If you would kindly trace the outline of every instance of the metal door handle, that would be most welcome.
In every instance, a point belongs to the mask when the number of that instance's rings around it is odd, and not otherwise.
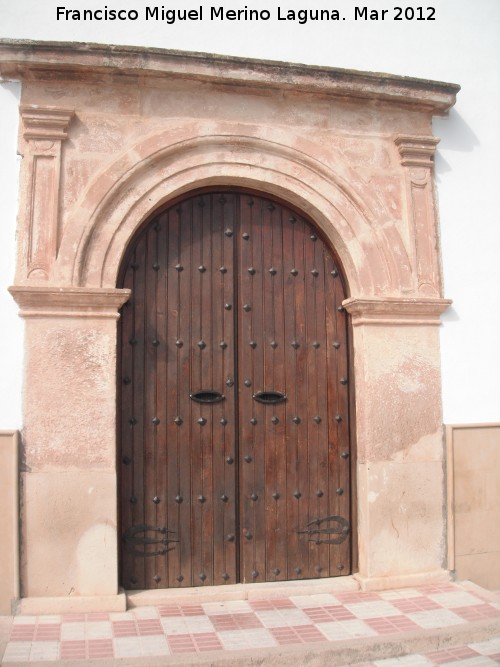
[[[190,398],[194,401],[200,403],[216,403],[221,401],[225,399],[225,396],[219,392],[212,390],[201,390],[196,392],[190,393]]]
[[[284,393],[277,391],[259,391],[253,395],[253,399],[260,403],[269,404],[277,404],[286,401],[287,397]]]

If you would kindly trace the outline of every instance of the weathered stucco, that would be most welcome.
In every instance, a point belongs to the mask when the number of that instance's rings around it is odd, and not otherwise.
[[[359,574],[364,586],[381,586],[418,576],[442,576],[445,556],[444,491],[438,334],[439,316],[450,302],[443,299],[432,175],[433,155],[437,142],[431,131],[432,114],[443,113],[453,104],[457,86],[380,75],[154,51],[101,47],[0,44],[0,73],[23,78],[19,147],[23,156],[16,283],[12,290],[26,320],[26,340],[22,563],[24,596],[109,595],[117,591],[116,534],[115,412],[116,322],[120,305],[128,298],[127,290],[116,290],[119,267],[129,240],[156,208],[178,195],[203,186],[238,186],[274,194],[308,214],[334,246],[342,262],[350,297],[344,305],[352,317],[357,449]]]

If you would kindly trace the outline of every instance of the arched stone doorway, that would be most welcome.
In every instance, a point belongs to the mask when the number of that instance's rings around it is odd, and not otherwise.
[[[119,339],[119,451],[122,585],[127,589],[158,588],[317,578],[350,574],[352,558],[352,509],[348,332],[347,314],[342,304],[347,295],[341,264],[308,218],[277,199],[248,191],[227,188],[189,193],[154,214],[131,243],[123,263],[119,287],[131,289],[131,297],[122,310]]]
[[[23,77],[19,151],[24,157],[21,165],[17,269],[12,292],[26,321],[23,442],[21,591],[24,598],[57,597],[61,608],[114,608],[125,603],[118,597],[119,523],[117,513],[116,355],[117,321],[130,292],[116,287],[126,248],[154,211],[197,188],[247,188],[302,212],[339,257],[350,293],[342,304],[351,319],[356,402],[355,420],[357,515],[350,533],[359,537],[357,581],[364,587],[382,587],[445,579],[444,485],[438,324],[449,302],[443,296],[433,192],[433,156],[438,140],[432,136],[432,115],[445,113],[453,105],[458,86],[386,75],[156,51],[145,58],[142,50],[86,45],[4,45],[3,70]]]

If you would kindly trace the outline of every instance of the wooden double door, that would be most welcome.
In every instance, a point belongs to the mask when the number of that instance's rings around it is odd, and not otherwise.
[[[122,584],[127,590],[302,579],[350,574],[351,552],[348,349],[346,315],[341,304],[345,297],[343,281],[331,251],[316,230],[303,216],[274,199],[240,191],[210,191],[189,195],[156,215],[135,238],[123,263],[121,285],[131,289],[133,295],[121,312],[119,355],[119,459]]]

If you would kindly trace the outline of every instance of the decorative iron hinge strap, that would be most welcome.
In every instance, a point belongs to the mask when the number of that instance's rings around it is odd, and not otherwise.
[[[340,544],[345,541],[350,531],[350,526],[348,521],[343,517],[335,515],[331,515],[323,518],[316,519],[308,523],[307,526],[316,526],[316,528],[310,528],[297,531],[298,534],[306,534],[312,536],[318,536],[307,540],[319,544]],[[337,535],[337,537],[333,537],[329,539],[319,539],[323,535]],[[322,526],[322,524],[327,524],[334,521],[334,525],[328,525]]]
[[[165,527],[159,528],[143,524],[130,527],[125,533],[123,538],[128,552],[134,556],[145,557],[162,555],[174,549],[176,546],[168,546],[172,543],[179,542],[178,539],[167,537],[167,533],[175,534],[175,531],[170,531]],[[138,536],[139,533],[145,533],[148,531],[158,533],[164,537],[154,537]],[[155,551],[147,551],[145,550],[148,545],[165,545]],[[144,550],[134,548],[141,545],[144,547]]]

